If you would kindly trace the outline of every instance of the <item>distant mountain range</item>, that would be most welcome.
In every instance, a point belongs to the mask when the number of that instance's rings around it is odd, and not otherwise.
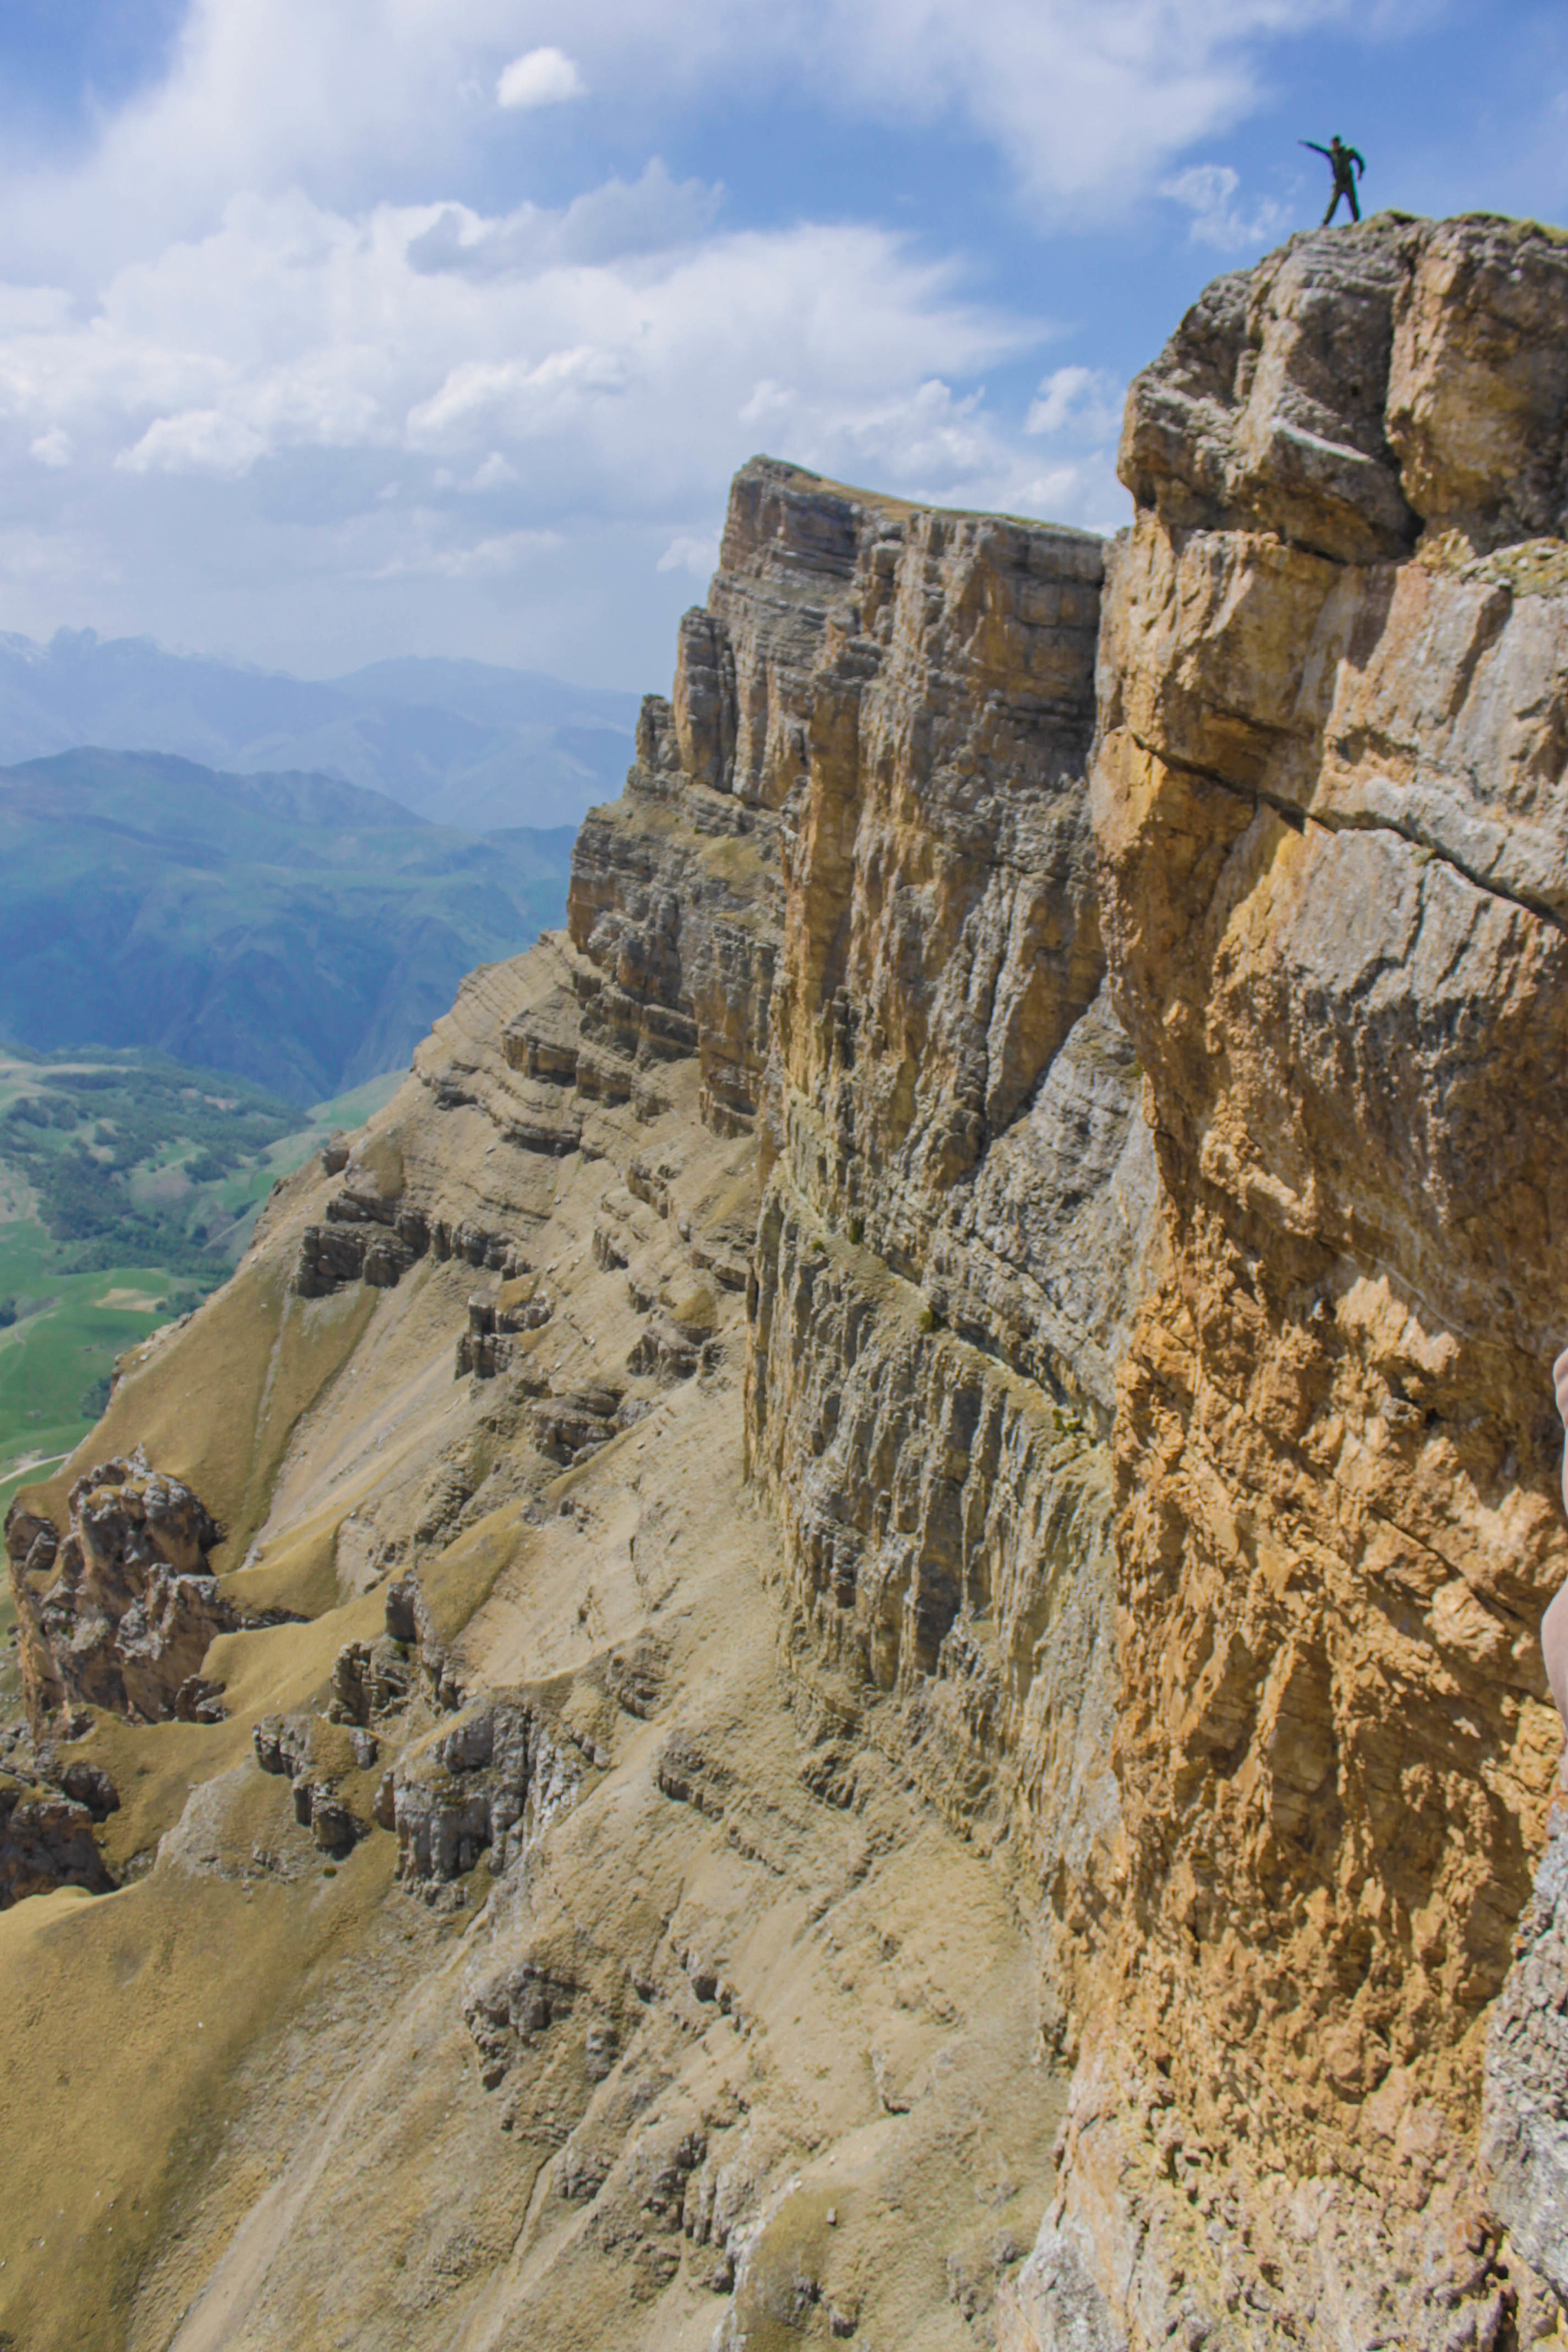
[[[637,697],[627,692],[571,687],[542,674],[458,659],[415,657],[384,660],[334,680],[312,681],[163,651],[148,638],[100,640],[94,632],[60,630],[46,646],[17,635],[0,635],[0,767],[93,744],[110,750],[170,753],[236,774],[308,771],[387,793],[420,816],[472,832],[578,824],[588,805],[617,795],[632,754]]]
[[[384,793],[321,773],[224,773],[174,756],[77,749],[0,772],[0,1035],[36,1051],[89,1045],[152,1047],[184,1063],[237,1074],[295,1103],[310,1104],[403,1064],[474,965],[517,953],[563,919],[574,820],[548,828],[509,825],[483,835],[423,821]],[[465,665],[384,664],[395,673]],[[226,711],[237,721],[238,688]]]

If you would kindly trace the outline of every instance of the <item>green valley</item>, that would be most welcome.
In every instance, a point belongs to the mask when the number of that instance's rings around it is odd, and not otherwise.
[[[195,1306],[228,1276],[270,1187],[339,1126],[357,1126],[396,1088],[398,1074],[386,1075],[307,1111],[248,1085],[136,1050],[35,1057],[14,1049],[0,1054],[0,1509],[28,1468],[68,1453],[101,1414],[115,1356]]]
[[[34,1052],[100,1046],[152,1048],[187,1065],[230,1072],[301,1108],[407,1063],[414,1046],[451,1001],[458,980],[477,964],[513,955],[563,919],[573,828],[507,828],[478,835],[427,823],[383,793],[316,773],[226,775],[168,755],[79,750],[0,772],[0,869],[5,877],[0,1034]]]

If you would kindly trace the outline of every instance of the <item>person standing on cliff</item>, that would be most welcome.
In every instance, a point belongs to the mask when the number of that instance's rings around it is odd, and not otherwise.
[[[1333,175],[1332,195],[1321,226],[1328,226],[1332,221],[1342,196],[1347,202],[1352,220],[1359,222],[1361,216],[1355,180],[1364,172],[1365,163],[1359,152],[1342,142],[1338,134],[1334,134],[1329,146],[1303,140],[1297,142],[1324,156],[1331,163]]]

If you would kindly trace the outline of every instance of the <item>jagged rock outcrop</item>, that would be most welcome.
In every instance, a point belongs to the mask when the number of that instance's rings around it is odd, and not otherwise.
[[[96,1811],[62,1790],[29,1785],[0,1772],[0,1911],[31,1895],[73,1885],[93,1894],[110,1891],[115,1883],[93,1834]]]
[[[547,1710],[523,1693],[492,1693],[405,1757],[392,1780],[390,1805],[397,1838],[399,1879],[439,1885],[467,1875],[484,1855],[492,1876],[500,1876],[576,1793],[585,1768],[580,1748],[558,1737]]]
[[[324,1173],[344,1175],[341,1189],[327,1202],[325,1223],[307,1225],[301,1236],[291,1287],[306,1298],[330,1296],[343,1285],[362,1280],[373,1287],[393,1287],[433,1244],[430,1223],[418,1209],[403,1202],[403,1169],[395,1150],[374,1152],[357,1164],[351,1150],[334,1139],[321,1159]],[[440,1254],[450,1255],[449,1242]]]
[[[68,1528],[62,1541],[53,1523],[14,1503],[5,1523],[11,1590],[21,1635],[19,1654],[25,1701],[36,1737],[55,1717],[89,1706],[150,1722],[174,1715],[181,1688],[196,1676],[214,1635],[236,1629],[244,1620],[221,1591],[208,1558],[222,1534],[196,1495],[180,1480],[153,1470],[140,1453],[100,1463],[70,1487]]]
[[[475,1297],[468,1302],[468,1328],[458,1340],[455,1362],[456,1376],[492,1379],[517,1360],[518,1351],[511,1342],[519,1335],[542,1329],[552,1318],[553,1302],[539,1288],[537,1277],[527,1274],[504,1282],[494,1297]]]
[[[328,1711],[330,1720],[368,1730],[378,1717],[395,1711],[408,1697],[410,1687],[410,1664],[407,1643],[384,1635],[374,1643],[352,1642],[340,1651],[332,1670],[332,1694]]]
[[[290,1787],[295,1820],[321,1852],[341,1859],[371,1832],[372,1822],[363,1811],[357,1811],[343,1785],[354,1772],[371,1769],[376,1751],[363,1730],[339,1728],[338,1718],[300,1712],[287,1717],[265,1717],[255,1726],[252,1737],[256,1761],[263,1772],[285,1777]]]

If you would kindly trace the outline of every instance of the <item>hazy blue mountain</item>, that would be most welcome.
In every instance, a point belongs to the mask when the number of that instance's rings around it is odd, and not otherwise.
[[[77,750],[0,771],[0,1035],[38,1051],[89,1045],[152,1047],[183,1062],[238,1074],[294,1102],[312,1103],[402,1064],[475,964],[515,954],[563,919],[574,827],[510,827],[481,837],[423,821],[384,793],[331,775],[223,773],[174,756]]]
[[[61,631],[45,646],[16,635],[0,635],[0,767],[87,745],[174,754],[232,772],[313,772],[389,793],[419,815],[471,831],[574,824],[592,803],[617,794],[631,756],[637,698],[616,690],[574,688],[543,675],[465,660],[412,657],[383,661],[332,681],[313,681],[166,652],[147,638],[101,640],[92,631]]]

